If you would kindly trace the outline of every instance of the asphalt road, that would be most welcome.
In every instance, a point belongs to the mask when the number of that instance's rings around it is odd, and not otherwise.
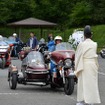
[[[76,86],[75,84],[75,89],[73,94],[70,96],[65,95],[64,90],[63,92],[63,88],[58,89],[54,90],[51,90],[50,86],[46,86],[42,87],[38,86],[22,85],[18,84],[17,89],[15,90],[11,90],[9,87],[7,79],[8,68],[7,68],[3,70],[1,68],[0,71],[0,105],[76,105],[76,96],[77,92],[76,90]],[[105,105],[105,59],[102,59],[99,55],[99,66],[100,64],[99,73],[99,87],[101,99],[102,103],[99,105]],[[17,68],[20,69],[21,61],[17,60],[12,60],[12,64],[14,64],[19,67]],[[90,83],[91,85],[91,82]]]

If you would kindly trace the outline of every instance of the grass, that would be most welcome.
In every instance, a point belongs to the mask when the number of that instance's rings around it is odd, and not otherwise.
[[[99,53],[102,48],[105,47],[105,25],[98,25],[90,27],[92,28],[93,35],[92,38],[93,41],[97,42],[98,46],[97,52]],[[59,34],[63,37],[64,41],[68,41],[69,36],[71,35],[74,29],[74,28],[70,29],[65,30],[64,35],[62,35],[64,34],[60,32]],[[82,29],[84,28],[79,28]]]
[[[92,31],[93,33],[92,40],[94,40],[96,43],[97,41],[98,47],[104,47],[105,45],[105,25],[95,25],[97,26],[92,26]],[[69,37],[69,35],[71,35],[74,29],[69,29],[65,31],[65,35],[64,39],[67,41]],[[82,29],[84,28],[79,28]]]
[[[99,49],[104,46],[105,46],[105,25],[95,25],[97,26],[92,26],[92,29],[93,35],[92,39],[98,43],[98,45]],[[59,30],[44,29],[43,28],[43,33],[42,37],[46,39],[47,42],[47,39],[48,33],[52,33],[54,36],[54,37],[58,35],[62,36],[64,41],[68,41],[69,37],[73,32],[74,28],[70,28],[72,29],[66,29],[66,30],[62,32]],[[31,31],[35,33],[38,39],[38,41],[41,37],[40,32],[42,30],[38,29],[34,29],[26,28],[28,29],[22,28],[21,31],[21,39],[25,42],[27,42],[28,38],[30,37],[29,34]],[[0,29],[0,34],[7,37],[7,36],[11,36],[14,32],[15,30],[17,34],[18,32],[19,34],[19,30],[18,29],[14,30],[13,28],[3,27],[1,28]]]
[[[102,47],[105,46],[105,25],[96,25],[98,26],[94,26],[92,27],[93,33],[93,40],[97,42],[98,43],[98,47]]]

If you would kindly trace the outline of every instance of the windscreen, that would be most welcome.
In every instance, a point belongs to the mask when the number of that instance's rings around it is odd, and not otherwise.
[[[8,46],[8,44],[6,42],[2,41],[0,41],[0,46]]]
[[[13,41],[15,41],[15,38],[13,37],[9,37],[8,40]]]
[[[67,42],[64,42],[57,44],[55,50],[57,51],[62,50],[60,51],[65,50],[74,50],[71,45]]]
[[[2,41],[0,41],[0,52],[7,52],[7,51],[9,47],[9,46],[6,42]]]
[[[5,41],[6,43],[11,44],[17,44],[17,42],[16,42],[14,37],[10,37],[6,40]]]
[[[32,67],[39,66],[40,66],[40,67],[44,65],[44,61],[43,56],[40,52],[36,51],[31,51],[27,56],[25,60],[27,62],[25,63],[29,63],[27,64]]]

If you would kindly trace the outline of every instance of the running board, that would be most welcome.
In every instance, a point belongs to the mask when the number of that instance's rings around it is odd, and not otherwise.
[[[48,83],[40,82],[26,82],[26,85],[33,85],[42,86],[46,86],[47,84]]]

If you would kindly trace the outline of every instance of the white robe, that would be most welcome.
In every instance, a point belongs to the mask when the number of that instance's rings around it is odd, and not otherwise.
[[[100,103],[100,99],[98,85],[98,69],[99,67],[97,57],[99,56],[96,54],[97,48],[97,43],[92,41],[91,39],[86,39],[86,40],[78,45],[77,50],[75,56],[75,73],[78,79],[77,90],[77,101],[85,101],[85,103]]]

